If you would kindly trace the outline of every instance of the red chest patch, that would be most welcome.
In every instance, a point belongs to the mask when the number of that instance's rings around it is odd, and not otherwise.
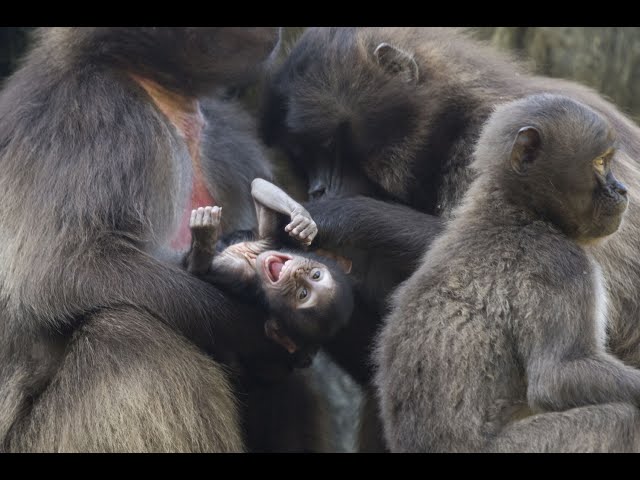
[[[170,92],[154,82],[132,74],[133,79],[144,88],[151,97],[156,105],[171,122],[185,142],[191,159],[193,176],[189,195],[190,199],[181,215],[179,226],[176,232],[171,236],[170,245],[173,249],[184,250],[190,246],[191,236],[189,225],[191,210],[195,208],[215,205],[215,201],[204,180],[200,156],[201,135],[205,122],[197,100]]]

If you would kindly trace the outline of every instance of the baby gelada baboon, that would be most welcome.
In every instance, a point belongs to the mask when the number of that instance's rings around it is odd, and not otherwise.
[[[320,346],[348,323],[353,307],[353,296],[349,282],[345,275],[351,266],[342,266],[331,259],[297,249],[283,249],[278,237],[280,220],[282,216],[289,222],[284,229],[301,247],[310,245],[318,231],[317,226],[305,208],[275,185],[258,177],[252,181],[252,192],[258,220],[258,237],[234,242],[216,255],[216,245],[220,236],[221,210],[219,206],[193,209],[190,224],[193,233],[191,248],[184,258],[185,267],[191,272],[241,298],[246,302],[256,303],[264,309],[269,317],[265,324],[265,334],[292,354],[296,354],[298,366],[308,366]]]
[[[607,314],[605,280],[589,252],[589,245],[617,232],[628,204],[626,188],[615,179],[616,135],[608,121],[589,107],[563,96],[539,93],[498,107],[486,124],[477,144],[473,166],[478,174],[449,225],[427,253],[419,270],[397,291],[391,313],[380,336],[376,354],[377,376],[386,439],[393,451],[522,451],[543,452],[640,451],[640,371],[626,365],[604,351]]]

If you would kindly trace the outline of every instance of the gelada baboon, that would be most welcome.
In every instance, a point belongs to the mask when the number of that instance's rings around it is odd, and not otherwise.
[[[254,361],[240,369],[233,369],[234,390],[239,400],[241,418],[244,429],[246,449],[250,451],[310,451],[323,452],[335,450],[332,441],[334,433],[331,429],[327,403],[327,392],[317,386],[317,369],[292,369],[299,361],[292,357],[287,369],[268,382],[261,368],[267,363],[261,354]],[[202,133],[202,153],[203,175],[215,194],[213,199],[224,207],[224,213],[220,223],[224,242],[244,240],[257,226],[254,201],[250,191],[253,178],[272,179],[271,168],[264,148],[257,139],[255,120],[234,101],[210,98],[201,102],[205,123]]]
[[[399,152],[382,150],[389,138],[407,137],[407,125],[415,115],[412,110],[418,107],[417,102],[403,90],[407,81],[413,85],[412,70],[408,69],[402,74],[403,81],[396,87],[382,71],[365,72],[356,52],[350,51],[355,29],[313,28],[307,30],[267,87],[262,117],[262,133],[266,143],[283,148],[298,169],[308,181],[310,198],[322,200],[305,205],[319,225],[318,245],[341,253],[354,261],[354,278],[359,278],[354,315],[350,323],[327,347],[333,358],[367,389],[371,376],[370,347],[382,315],[386,310],[386,300],[389,292],[412,273],[425,249],[440,228],[438,219],[411,210],[396,202],[402,198],[387,193],[377,180],[384,183],[404,173],[395,170],[405,166],[395,160]],[[379,157],[394,166],[372,180],[363,174],[359,162],[372,161]],[[344,207],[332,199],[344,195],[361,194],[396,203],[386,205],[379,201],[373,209],[368,207],[364,198]],[[390,48],[384,46],[376,52],[390,64],[396,65]],[[344,73],[342,62],[355,62],[353,72]],[[420,187],[428,192],[429,184]]]
[[[640,372],[606,352],[607,296],[604,277],[586,247],[613,234],[618,230],[628,203],[626,187],[615,178],[618,154],[615,128],[596,111],[565,96],[543,94],[531,96],[499,107],[489,120],[480,136],[472,165],[479,173],[447,227],[425,256],[422,267],[394,293],[393,308],[381,332],[375,357],[378,369],[376,375],[386,439],[393,451],[535,451],[640,451]]]
[[[269,314],[264,333],[291,353],[294,367],[308,367],[320,346],[348,322],[353,305],[353,296],[342,266],[325,257],[301,250],[300,245],[306,245],[312,241],[317,231],[315,224],[304,208],[272,183],[256,178],[252,183],[252,193],[259,223],[253,231],[233,232],[225,236],[216,244],[220,231],[222,208],[207,207],[194,210],[191,217],[192,247],[185,257],[185,264],[189,271],[246,302],[256,303]],[[252,451],[306,451],[325,452],[335,450],[334,433],[330,427],[326,393],[316,385],[316,371],[295,370],[283,378],[280,374],[275,380],[267,381],[269,375],[263,372],[256,378],[265,357],[260,357],[260,363],[241,375],[237,390],[243,406],[241,410],[248,448]],[[293,239],[291,246],[284,244],[277,234],[281,230]]]
[[[3,317],[0,327],[0,440],[5,451],[236,451],[244,450],[234,396],[222,367],[212,359],[241,358],[280,347],[265,337],[259,311],[231,300],[219,290],[182,270],[178,259],[190,244],[189,219],[192,208],[213,203],[215,172],[202,173],[216,163],[200,159],[202,116],[197,99],[224,84],[238,84],[253,76],[276,43],[278,34],[273,28],[111,27],[64,28],[39,29],[37,41],[17,72],[8,79],[0,95],[0,229],[2,233],[0,283]]]
[[[588,105],[607,118],[618,134],[617,175],[630,190],[626,221],[605,246],[592,249],[608,281],[610,329],[608,343],[609,349],[626,362],[640,368],[640,257],[634,253],[640,250],[640,177],[637,160],[640,156],[640,129],[611,104],[589,89],[572,82],[535,76],[512,58],[474,39],[463,30],[452,28],[374,27],[350,28],[307,28],[267,87],[261,127],[266,143],[283,149],[306,178],[311,197],[344,196],[364,194],[384,200],[390,198],[426,213],[448,217],[474,177],[468,166],[482,125],[497,105],[535,93],[550,92],[567,95]],[[317,213],[307,206],[319,226],[321,221]],[[334,340],[338,342],[351,330],[346,330]]]
[[[347,324],[353,309],[353,294],[345,273],[349,272],[350,266],[341,267],[330,259],[301,250],[283,249],[278,239],[281,216],[289,223],[283,229],[301,246],[309,246],[317,233],[316,224],[305,209],[277,186],[263,179],[256,179],[251,183],[258,221],[257,237],[234,243],[216,254],[216,248],[220,235],[221,207],[201,207],[192,211],[190,226],[192,230],[192,245],[184,260],[187,270],[242,298],[248,303],[256,303],[266,310],[270,317],[265,324],[265,334],[291,353],[301,353],[301,366],[307,366],[321,345]]]
[[[265,375],[264,366],[272,364],[260,352],[252,362],[245,362],[244,367],[231,369],[235,396],[238,401],[245,446],[248,451],[265,451],[272,452],[307,451],[324,452],[334,450],[332,440],[334,433],[330,428],[330,423],[326,393],[316,385],[318,372],[314,369],[294,369],[299,359],[287,358],[287,368],[283,370],[280,364],[275,364],[276,376]],[[202,111],[205,121],[202,133],[202,158],[203,174],[214,195],[214,200],[225,208],[220,224],[224,240],[243,238],[257,226],[254,202],[251,193],[251,182],[256,177],[272,179],[271,167],[263,147],[257,139],[254,119],[234,101],[210,98],[201,102]],[[276,357],[283,353],[277,348]]]

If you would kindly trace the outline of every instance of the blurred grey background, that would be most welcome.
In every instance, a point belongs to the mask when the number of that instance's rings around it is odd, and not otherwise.
[[[636,27],[478,27],[474,29],[478,37],[488,40],[499,48],[510,49],[531,62],[537,72],[544,75],[572,79],[595,88],[615,103],[636,121],[640,120],[640,28]]]

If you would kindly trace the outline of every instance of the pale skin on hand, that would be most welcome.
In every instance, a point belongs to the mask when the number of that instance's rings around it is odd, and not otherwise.
[[[304,245],[309,246],[315,237],[318,231],[316,224],[307,210],[283,191],[275,185],[265,180],[257,178],[252,181],[252,195],[254,199],[260,225],[260,238],[265,238],[271,234],[271,226],[274,224],[272,220],[272,212],[276,212],[291,216],[291,222],[285,227],[285,231],[292,237]]]
[[[208,240],[201,243],[206,245],[211,243],[210,239],[205,237],[216,236],[215,232],[220,226],[222,208],[218,206],[207,206],[192,210],[189,225],[196,240],[202,237],[202,240]],[[309,246],[317,234],[317,226],[306,210],[304,211],[295,211],[291,213],[291,217],[292,221],[285,227],[285,231],[292,237],[304,245]],[[212,242],[215,244],[217,238]]]
[[[215,227],[219,226],[221,217],[221,207],[217,206],[207,206],[192,210],[190,221],[190,228]]]
[[[304,245],[309,246],[315,237],[318,231],[316,224],[306,210],[302,209],[302,211],[295,211],[291,213],[291,222],[285,227],[285,231],[292,237]]]
[[[192,233],[192,247],[186,258],[189,271],[193,273],[205,273],[214,257],[216,244],[220,235],[221,207],[215,206],[208,206],[206,207],[201,207],[192,210],[189,223]]]
[[[206,251],[213,251],[220,235],[221,207],[217,206],[208,206],[206,207],[201,207],[192,210],[189,225],[192,230],[193,241],[198,244],[200,248]]]

